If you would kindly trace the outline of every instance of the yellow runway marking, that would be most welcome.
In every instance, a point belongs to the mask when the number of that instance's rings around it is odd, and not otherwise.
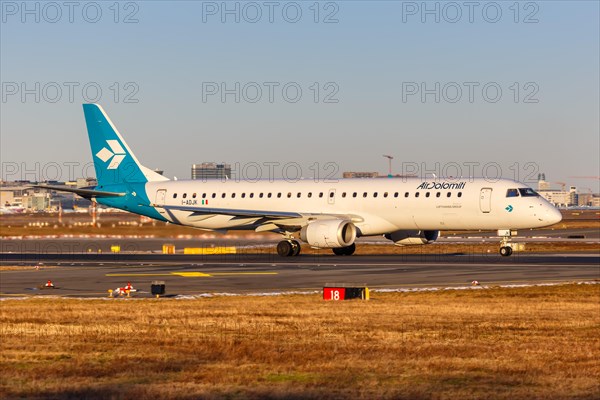
[[[230,276],[234,276],[239,275],[239,276],[254,275],[277,275],[277,272],[234,272],[212,273],[206,273],[195,271],[191,271],[189,272],[181,272],[159,273],[115,273],[105,274],[105,276],[110,277],[143,277],[166,276],[196,277]]]
[[[154,276],[172,276],[172,274],[170,273],[113,273],[111,274],[105,274],[105,276],[110,277],[140,277],[149,276],[147,277]]]
[[[212,275],[199,272],[172,272],[171,275],[176,275],[184,277],[209,277]]]

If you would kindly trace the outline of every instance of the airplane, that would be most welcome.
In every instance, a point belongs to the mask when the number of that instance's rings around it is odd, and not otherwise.
[[[230,229],[280,233],[283,239],[277,244],[277,253],[284,257],[300,255],[301,240],[314,248],[331,249],[338,257],[355,253],[357,237],[384,236],[396,245],[423,245],[435,242],[441,230],[496,230],[501,238],[499,254],[509,257],[513,251],[511,237],[516,235],[516,230],[545,227],[561,221],[561,213],[531,188],[514,180],[502,179],[493,181],[483,178],[463,178],[341,179],[336,181],[310,180],[289,181],[283,180],[266,180],[248,182],[232,180],[171,180],[141,164],[102,107],[97,104],[82,104],[98,183],[95,187],[67,188],[60,186],[36,185],[43,188],[74,193],[103,205],[128,211],[158,220],[210,231],[225,232]]]

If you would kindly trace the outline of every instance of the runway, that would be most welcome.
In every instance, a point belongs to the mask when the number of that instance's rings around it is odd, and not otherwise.
[[[89,251],[94,252],[110,252],[111,245],[119,245],[124,252],[160,252],[163,244],[174,244],[178,250],[187,247],[224,247],[228,246],[252,248],[274,248],[279,238],[274,238],[269,240],[243,237],[232,239],[215,238],[207,239],[195,238],[190,236],[189,238],[143,238],[121,237],[55,237],[3,238],[0,242],[0,253],[84,253]],[[600,229],[574,229],[572,230],[537,230],[528,232],[522,231],[519,236],[512,238],[514,242],[532,243],[547,242],[584,243],[597,243],[600,247]],[[437,240],[436,244],[453,244],[466,243],[470,244],[491,243],[497,244],[500,240],[494,232],[479,232],[468,234],[444,236]],[[378,244],[388,246],[393,245],[390,241],[381,237],[364,237],[357,240],[357,244]]]
[[[165,281],[167,295],[199,295],[209,293],[276,293],[294,291],[317,291],[327,284],[365,285],[373,289],[382,289],[468,286],[475,280],[484,285],[532,284],[600,280],[600,257],[596,254],[516,254],[507,258],[496,255],[401,255],[337,257],[326,255],[308,255],[283,259],[274,255],[216,255],[210,256],[141,254],[51,254],[15,253],[1,255],[0,297],[57,295],[71,297],[94,297],[107,296],[108,289],[115,289],[129,282],[138,290],[134,297],[149,297],[151,281]],[[49,279],[55,284],[55,289],[38,289]]]

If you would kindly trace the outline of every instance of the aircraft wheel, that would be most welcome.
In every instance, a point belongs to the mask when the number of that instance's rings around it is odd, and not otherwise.
[[[293,240],[291,241],[292,247],[292,256],[297,256],[300,254],[301,250],[301,246],[299,242],[295,240]]]
[[[345,247],[346,250],[345,255],[351,255],[355,252],[356,248],[356,246],[353,242],[350,246]]]
[[[513,251],[511,247],[507,246],[504,246],[500,248],[500,252],[499,250],[501,256],[505,256],[506,257],[511,255]]]
[[[348,255],[352,255],[354,252],[356,247],[354,243],[349,246],[338,248],[333,248],[332,250],[334,254],[339,256]]]
[[[284,241],[279,242],[277,246],[277,252],[279,256],[286,257],[291,256],[293,253],[293,246],[291,242],[286,240],[282,240]]]

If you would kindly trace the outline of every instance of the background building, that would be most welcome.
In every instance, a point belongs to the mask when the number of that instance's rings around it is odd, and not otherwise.
[[[191,171],[191,179],[199,179],[203,180],[210,179],[219,179],[223,180],[227,179],[231,179],[231,165],[224,163],[217,163],[212,162],[208,163],[194,164],[193,163]]]
[[[347,179],[350,178],[376,178],[379,176],[378,172],[343,172],[343,178]]]

